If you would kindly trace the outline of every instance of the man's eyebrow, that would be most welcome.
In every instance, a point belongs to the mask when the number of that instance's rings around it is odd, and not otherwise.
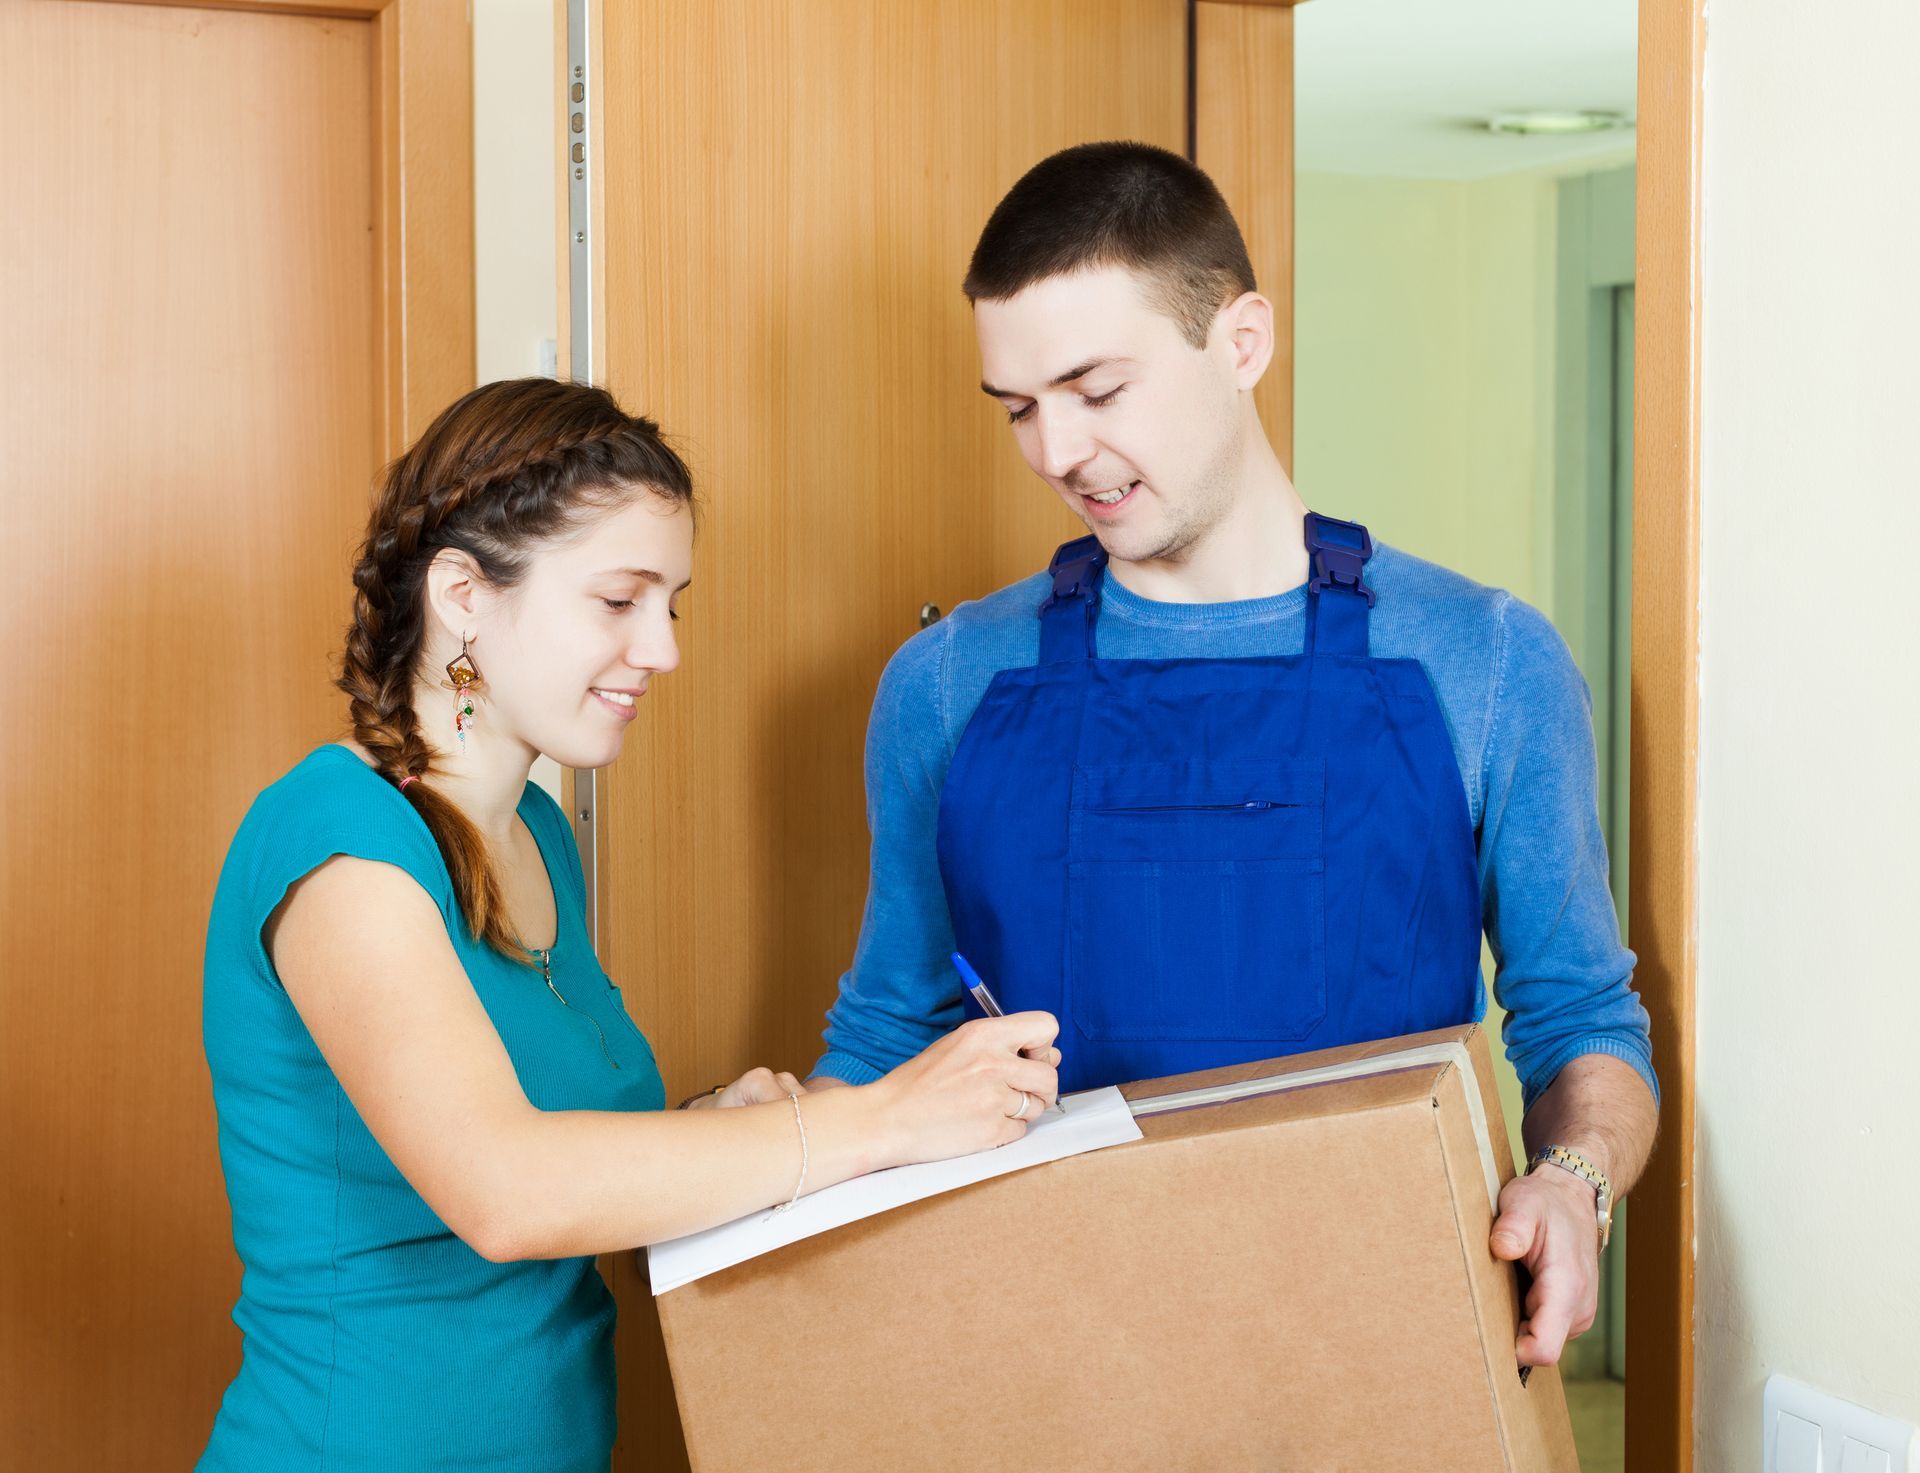
[[[1131,360],[1114,357],[1098,357],[1074,366],[1050,379],[1046,387],[1057,388],[1073,382],[1100,368],[1116,364],[1131,362]],[[1024,397],[1014,391],[999,389],[982,380],[981,386],[982,392],[993,398]]]
[[[616,575],[637,577],[650,584],[658,586],[663,585],[666,580],[662,574],[653,570],[642,568],[605,569],[605,575]],[[693,585],[690,578],[677,587],[674,592],[682,592]]]

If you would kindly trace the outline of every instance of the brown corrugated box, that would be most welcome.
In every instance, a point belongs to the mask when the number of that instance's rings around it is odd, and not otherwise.
[[[1545,1369],[1521,1385],[1513,1352],[1520,1303],[1515,1271],[1489,1254],[1493,1194],[1514,1172],[1483,1032],[1473,1027],[1126,1085],[1145,1138],[969,1186],[803,1240],[664,1294],[657,1300],[692,1464],[697,1473],[922,1470],[1120,1473],[1124,1470],[1503,1470],[1574,1473],[1578,1466],[1559,1377]],[[1140,1114],[1140,1101],[1270,1078],[1273,1087],[1242,1098]],[[1314,1081],[1311,1072],[1365,1060],[1366,1074]]]

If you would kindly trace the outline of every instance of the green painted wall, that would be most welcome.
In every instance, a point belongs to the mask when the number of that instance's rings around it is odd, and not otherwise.
[[[1457,183],[1302,174],[1298,178],[1296,240],[1296,438],[1294,479],[1309,506],[1368,522],[1382,540],[1548,607],[1550,600],[1554,250],[1556,179],[1531,174]]]

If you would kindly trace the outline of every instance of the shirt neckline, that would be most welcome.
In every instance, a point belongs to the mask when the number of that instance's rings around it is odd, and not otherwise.
[[[1307,589],[1304,583],[1283,593],[1251,599],[1202,603],[1178,603],[1150,599],[1128,589],[1108,572],[1102,577],[1100,595],[1103,613],[1109,611],[1127,622],[1145,627],[1171,629],[1222,628],[1270,622],[1303,611]]]
[[[541,860],[553,902],[555,917],[553,942],[546,947],[521,943],[533,956],[546,952],[549,966],[563,954],[565,937],[564,915],[557,869],[539,830],[527,813],[529,790],[533,785],[530,778],[516,805],[516,815],[532,837]],[[337,742],[326,742],[315,751],[336,753],[373,779],[379,786],[405,805],[416,822],[426,825],[397,787],[387,781],[353,751]]]

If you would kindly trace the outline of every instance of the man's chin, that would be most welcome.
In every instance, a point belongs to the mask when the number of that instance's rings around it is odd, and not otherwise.
[[[1168,535],[1164,528],[1149,527],[1088,526],[1111,562],[1140,563],[1153,562],[1177,555],[1183,549],[1179,540]]]

